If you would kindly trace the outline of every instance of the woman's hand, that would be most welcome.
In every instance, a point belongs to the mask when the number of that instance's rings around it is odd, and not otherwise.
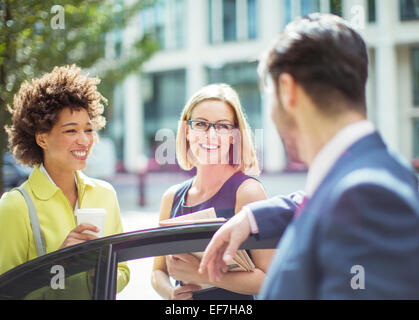
[[[93,232],[99,232],[99,229],[95,226],[88,224],[81,224],[78,226],[70,232],[60,247],[60,249],[81,243],[85,242],[86,241],[98,239],[99,238],[95,235],[88,233],[83,233],[84,231],[89,230]]]
[[[197,285],[193,284],[188,284],[184,285],[179,285],[174,288],[173,291],[172,295],[171,300],[193,300],[193,292],[201,289],[201,287]]]
[[[166,262],[168,274],[173,278],[186,284],[195,283],[193,284],[205,283],[206,280],[203,275],[199,274],[198,270],[200,262],[197,258],[190,254],[179,254],[177,255],[172,255],[166,256]]]

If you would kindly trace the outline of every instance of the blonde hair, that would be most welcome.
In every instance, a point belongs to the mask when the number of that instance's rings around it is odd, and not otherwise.
[[[244,114],[242,108],[238,95],[233,88],[226,84],[212,84],[202,88],[192,96],[186,104],[183,110],[179,121],[176,142],[176,154],[178,162],[181,168],[185,170],[190,170],[196,166],[188,159],[189,143],[186,138],[186,126],[191,117],[194,108],[201,102],[211,100],[221,101],[230,105],[234,112],[235,124],[240,133],[240,145],[241,149],[240,156],[240,160],[238,164],[233,164],[232,166],[246,174],[256,176],[260,174],[259,164],[256,156],[255,149],[252,139],[251,131]]]

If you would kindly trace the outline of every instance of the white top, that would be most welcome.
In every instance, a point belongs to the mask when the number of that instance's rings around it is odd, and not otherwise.
[[[51,182],[53,184],[56,186],[55,182],[53,180],[48,173],[43,164],[42,162],[39,168],[40,170]],[[78,208],[79,210],[78,200],[77,198],[74,210],[74,213]],[[76,190],[78,185],[77,177],[75,174],[75,176]]]
[[[375,132],[374,125],[369,121],[365,120],[347,126],[337,133],[319,152],[312,163],[309,169],[305,190],[308,198],[312,197],[314,193],[325,177],[337,161],[349,147],[366,136]]]

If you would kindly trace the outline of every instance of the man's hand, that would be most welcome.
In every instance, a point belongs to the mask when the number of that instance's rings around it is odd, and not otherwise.
[[[242,210],[222,226],[214,235],[206,249],[200,264],[199,273],[203,274],[207,270],[210,282],[217,281],[221,281],[222,273],[228,272],[227,264],[233,260],[237,250],[243,242],[247,239],[251,232],[249,220],[246,211]]]

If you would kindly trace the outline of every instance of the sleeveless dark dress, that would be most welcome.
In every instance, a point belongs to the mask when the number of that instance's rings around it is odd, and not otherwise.
[[[234,216],[235,212],[236,198],[236,192],[240,185],[247,179],[255,179],[255,178],[248,176],[239,171],[234,174],[228,179],[214,196],[208,200],[200,204],[193,206],[187,206],[185,205],[187,193],[193,182],[194,178],[189,179],[182,184],[175,194],[173,201],[171,213],[171,218],[198,211],[213,207],[216,211],[217,217],[222,217],[229,219]],[[194,300],[253,300],[253,295],[245,295],[218,288],[211,288],[196,292],[192,295]]]

